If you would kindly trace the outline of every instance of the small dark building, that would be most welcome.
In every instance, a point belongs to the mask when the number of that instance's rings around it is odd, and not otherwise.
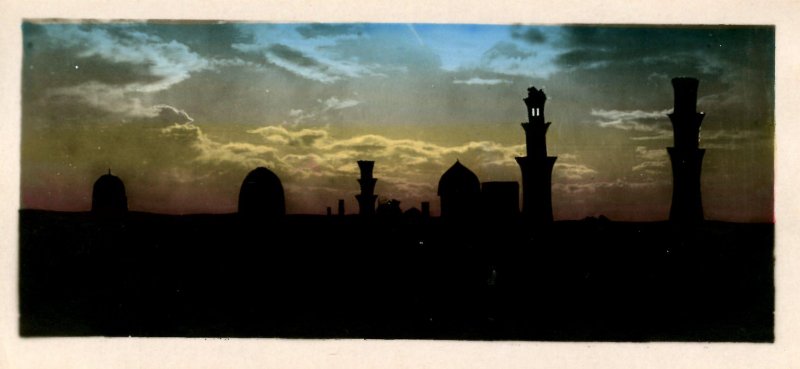
[[[400,207],[400,201],[393,199],[390,200],[384,201],[379,204],[376,210],[376,215],[384,217],[396,217],[401,215],[404,213]]]
[[[271,217],[283,216],[285,213],[285,204],[284,191],[280,179],[271,171],[263,167],[258,167],[252,171],[245,177],[240,190],[238,208],[238,213],[248,216]]]
[[[92,198],[92,213],[113,214],[125,213],[128,210],[126,193],[124,184],[120,178],[111,174],[110,169],[108,173],[102,176],[94,183]]]
[[[422,217],[422,212],[418,209],[416,207],[412,207],[403,213],[406,218],[413,219],[418,219]]]
[[[437,193],[440,197],[441,207],[441,217],[467,217],[474,216],[480,208],[480,182],[477,176],[458,161],[444,173],[440,179]]]
[[[501,182],[486,182],[482,183],[482,201],[483,211],[486,216],[506,218],[517,216],[519,213],[519,186],[517,182]]]
[[[430,217],[430,202],[426,201],[423,201],[421,204],[421,213],[422,217],[426,218]]]

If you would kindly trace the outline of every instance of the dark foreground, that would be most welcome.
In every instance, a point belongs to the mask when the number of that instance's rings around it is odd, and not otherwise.
[[[244,220],[235,215],[172,216],[132,213],[118,219],[99,219],[88,213],[65,213],[26,210],[20,211],[20,332],[22,336],[130,336],[336,338],[603,341],[704,341],[771,342],[773,338],[773,225],[709,222],[687,228],[665,223],[618,223],[599,220],[557,222],[547,228],[531,228],[518,219],[498,220],[492,223],[450,224],[437,219],[406,218],[362,220],[356,217],[289,216],[279,220]]]

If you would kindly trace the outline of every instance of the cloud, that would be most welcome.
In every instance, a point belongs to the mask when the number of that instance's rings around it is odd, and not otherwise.
[[[118,87],[96,82],[90,82],[76,86],[55,88],[48,91],[47,96],[52,97],[69,97],[80,103],[105,111],[129,118],[146,119],[159,123],[184,123],[194,121],[186,112],[168,105],[159,104],[155,105],[148,105],[144,103],[145,96],[136,91],[136,87]]]
[[[583,181],[593,179],[597,173],[597,171],[584,164],[578,163],[578,155],[569,153],[559,154],[558,160],[554,166],[554,176],[561,179],[566,179],[572,181]]]
[[[659,111],[652,111],[648,112],[639,110],[628,111],[618,110],[614,110],[592,109],[591,115],[599,117],[611,121],[630,121],[646,119],[663,119],[667,117],[667,114],[671,112],[671,109],[667,109]]]
[[[667,56],[685,58],[694,50],[705,49],[707,33],[697,29],[688,29],[679,30],[663,28],[643,27],[600,27],[572,26],[563,28],[564,34],[564,46],[566,50],[556,59],[557,63],[567,67],[583,67],[590,68],[607,65],[614,63],[634,63],[643,65],[653,61],[653,57],[663,57]]]
[[[720,129],[718,130],[705,130],[701,132],[700,139],[702,148],[723,150],[736,150],[741,148],[743,142],[749,142],[766,139],[773,139],[767,132],[761,131],[739,129],[731,130]]]
[[[267,166],[279,175],[288,191],[299,193],[292,200],[306,205],[297,205],[305,212],[323,211],[325,202],[334,203],[344,192],[357,193],[357,188],[353,180],[358,174],[357,160],[376,160],[376,176],[379,180],[378,194],[383,198],[396,198],[411,206],[421,201],[430,201],[436,199],[436,184],[440,176],[457,158],[484,179],[495,168],[503,168],[505,172],[519,173],[514,157],[524,153],[524,145],[505,145],[490,141],[473,141],[455,145],[442,145],[415,139],[398,139],[374,134],[334,137],[327,128],[295,128],[283,126],[263,126],[247,132],[258,137],[259,141],[223,143],[207,135],[193,123],[169,125],[161,130],[161,135],[170,140],[173,145],[193,150],[191,165],[218,165],[229,169],[231,165],[244,172],[256,166]],[[579,156],[567,153],[559,157],[554,173],[554,198],[582,203],[584,208],[600,209],[605,213],[621,216],[606,208],[612,203],[632,192],[653,191],[666,185],[663,181],[639,178],[604,180],[596,180],[597,171],[578,161]],[[644,159],[657,160],[664,150],[651,150],[641,147],[635,152]],[[579,210],[576,216],[583,216]]]
[[[636,155],[638,159],[642,160],[640,163],[632,167],[632,171],[641,173],[644,175],[648,175],[652,178],[654,175],[663,174],[663,168],[666,168],[668,163],[668,156],[666,151],[664,148],[650,149],[644,146],[637,146],[635,149]]]
[[[201,141],[205,142],[209,139],[204,135],[199,127],[190,123],[178,124],[180,123],[173,123],[172,125],[162,128],[160,131],[163,136],[173,138],[180,141]]]
[[[667,166],[667,161],[647,161],[639,164],[631,168],[635,172],[642,172],[653,173]]]
[[[665,162],[667,158],[667,154],[665,149],[661,148],[657,149],[649,149],[644,146],[637,146],[635,150],[638,157],[648,160],[656,160]]]
[[[546,78],[555,70],[552,64],[549,48],[545,49],[537,49],[543,51],[541,56],[537,51],[529,49],[523,44],[506,41],[501,41],[494,44],[481,55],[474,65],[466,64],[462,70],[475,69],[484,73],[495,73],[507,76],[520,76]]]
[[[286,70],[304,78],[324,83],[331,83],[341,79],[342,75],[334,70],[329,66],[322,63],[315,59],[308,56],[301,52],[283,44],[274,44],[267,47],[264,51],[267,61]]]
[[[362,65],[348,60],[335,60],[327,57],[317,51],[325,48],[315,48],[313,56],[309,51],[302,51],[296,48],[280,43],[274,43],[265,45],[259,44],[242,44],[232,45],[235,50],[242,52],[262,56],[267,64],[277,67],[308,80],[329,84],[339,81],[345,78],[355,78],[370,75],[376,75],[369,66]]]
[[[466,80],[454,80],[453,82],[454,84],[477,85],[489,85],[508,84],[512,84],[513,81],[502,79],[485,79],[478,77],[474,77]]]
[[[303,37],[308,39],[312,38],[331,37],[353,35],[359,35],[360,33],[358,25],[343,24],[311,24],[307,25],[301,26],[295,30]]]
[[[566,153],[561,153],[563,154],[559,154],[558,158],[563,162],[564,161],[572,161],[576,160],[578,156],[576,154]]]
[[[306,177],[332,177],[356,173],[357,169],[353,164],[356,160],[367,159],[380,161],[385,178],[413,180],[414,175],[437,176],[457,158],[481,168],[499,167],[516,168],[514,157],[525,151],[523,145],[509,146],[490,141],[473,141],[453,146],[443,146],[420,140],[394,139],[379,135],[369,134],[342,138],[332,137],[327,128],[310,128],[296,129],[283,126],[267,126],[247,131],[261,138],[262,143],[231,142],[224,144],[210,138],[197,126],[191,123],[169,125],[161,130],[162,135],[187,144],[198,151],[195,161],[230,162],[244,166],[251,166],[255,163],[262,165],[267,163],[293,176]]]
[[[157,105],[152,108],[157,111],[158,111],[157,116],[159,123],[171,123],[182,124],[191,122],[195,121],[184,111],[168,105]]]
[[[723,129],[719,130],[708,130],[702,131],[701,139],[705,141],[732,140],[730,141],[742,140],[746,140],[763,137],[764,133],[763,132],[748,130],[726,130]]]
[[[91,26],[78,27],[74,25],[49,25],[45,27],[49,39],[56,47],[72,49],[77,58],[97,57],[115,63],[126,63],[146,66],[150,74],[160,78],[156,82],[142,83],[137,86],[139,91],[144,92],[160,91],[186,79],[191,73],[210,68],[210,62],[191,50],[187,46],[176,41],[166,41],[155,35],[122,26],[113,27]]]
[[[646,141],[665,140],[669,140],[673,139],[673,133],[669,130],[665,129],[656,135],[638,136],[634,137],[630,137],[631,140],[636,141]]]
[[[541,44],[546,42],[547,38],[545,34],[539,29],[535,28],[521,27],[517,26],[512,28],[511,33],[512,38],[522,40],[532,44]]]
[[[315,106],[308,110],[298,109],[290,109],[288,116],[291,118],[291,123],[295,125],[318,118],[324,121],[327,117],[325,113],[338,111],[359,105],[361,102],[354,99],[340,99],[334,96],[325,100],[319,99],[317,100],[318,106]]]
[[[55,64],[43,59],[59,55],[59,59],[69,61],[70,70],[59,71],[56,84],[38,79],[32,80],[45,96],[50,97],[50,103],[83,104],[104,112],[120,115],[124,118],[154,117],[162,113],[161,108],[149,103],[153,93],[163,91],[187,79],[194,73],[215,68],[215,64],[191,50],[188,46],[173,40],[167,40],[129,25],[102,25],[46,24],[28,26],[38,30],[25,38],[40,47],[30,54],[29,62],[52,69],[64,64]]]
[[[710,29],[706,27],[687,27],[677,28],[632,26],[621,27],[570,26],[563,29],[565,33],[564,40],[568,48],[592,50],[604,52],[586,56],[608,60],[621,60],[638,57],[661,57],[673,55],[696,56],[695,51],[702,51],[704,55],[715,59],[719,56],[733,61],[742,50],[767,51],[771,48],[769,40],[774,36],[774,30],[770,27],[757,27],[741,26]],[[754,52],[754,54],[768,55],[768,52]],[[735,61],[744,65],[743,61]]]
[[[568,26],[560,29],[561,41],[558,45],[561,50],[554,63],[565,73],[586,75],[582,79],[601,85],[611,83],[621,86],[667,87],[669,76],[693,76],[703,81],[701,96],[721,93],[737,85],[745,91],[752,90],[752,86],[765,86],[764,79],[773,79],[769,71],[773,70],[774,52],[774,30],[769,27],[756,27],[744,26],[709,28],[705,27],[684,27],[678,28],[631,26],[618,27]],[[639,89],[645,95],[637,99],[648,101],[647,91]],[[629,106],[642,105],[631,100]],[[767,91],[761,90],[759,94],[764,95]]]
[[[480,175],[505,171],[519,171],[514,157],[523,154],[524,145],[505,145],[490,141],[472,141],[457,145],[442,145],[422,140],[400,139],[371,134],[334,138],[327,127],[301,129],[284,126],[266,126],[246,131],[257,140],[241,140],[225,143],[207,134],[195,123],[171,124],[161,129],[159,134],[173,150],[181,151],[180,157],[190,159],[181,166],[216,166],[206,170],[245,171],[262,165],[273,170],[289,188],[303,189],[304,197],[295,200],[309,203],[303,206],[320,206],[319,197],[335,199],[343,192],[358,191],[354,181],[358,174],[357,160],[375,160],[381,196],[400,199],[406,203],[435,200],[437,179],[457,158]]]
[[[231,46],[236,43],[252,42],[253,35],[246,30],[256,25],[250,23],[246,24],[222,22],[180,22],[176,23],[164,22],[148,22],[144,23],[132,23],[128,25],[130,29],[158,35],[163,40],[174,40],[189,47],[195,52],[213,61],[229,60],[236,52]]]
[[[248,131],[246,132],[260,135],[268,142],[276,144],[295,146],[313,146],[315,142],[328,137],[328,131],[321,129],[302,129],[298,131],[291,131],[285,127],[281,126],[268,126]]]
[[[588,179],[594,176],[597,172],[596,170],[592,169],[587,166],[582,164],[570,163],[565,163],[561,162],[554,165],[555,176],[564,178],[572,180],[583,180]]]
[[[173,144],[182,144],[196,151],[195,161],[215,164],[228,163],[235,163],[246,168],[251,168],[261,166],[273,167],[277,164],[276,155],[277,150],[271,146],[237,142],[231,142],[223,144],[209,138],[200,127],[192,123],[176,124],[160,129],[161,136],[170,139]]]
[[[553,190],[558,192],[567,193],[572,195],[585,194],[593,194],[601,191],[618,190],[627,191],[654,186],[658,184],[654,182],[641,182],[627,181],[622,179],[618,179],[613,181],[607,181],[587,183],[553,183]]]
[[[355,106],[359,104],[360,102],[356,100],[352,99],[339,100],[337,97],[332,97],[324,101],[323,100],[324,107],[323,111],[332,110],[339,110]]]
[[[516,44],[505,41],[497,43],[485,52],[482,56],[485,60],[492,60],[500,58],[513,59],[522,60],[536,55],[536,53],[529,51],[525,51],[519,48]]]
[[[143,96],[140,92],[136,91],[136,85],[121,86],[115,86],[97,82],[88,82],[76,86],[62,87],[49,89],[46,93],[49,99],[58,98],[62,98],[61,101],[68,101],[72,103],[78,103],[90,106],[104,111],[129,117],[151,117],[158,112],[143,102]],[[63,98],[70,98],[67,100],[63,100]]]
[[[522,151],[523,145],[506,146],[490,141],[474,141],[455,146],[442,146],[419,140],[401,139],[392,139],[380,135],[368,134],[321,143],[316,148],[328,151],[359,155],[367,155],[373,158],[390,158],[408,167],[423,166],[429,164],[444,165],[461,154],[473,158],[482,165],[494,165],[517,166],[514,157],[520,155]]]
[[[322,46],[317,49],[325,53],[332,60],[351,62],[367,71],[364,75],[380,75],[392,73],[413,71],[420,72],[438,71],[441,65],[441,59],[437,53],[430,48],[418,42],[417,38],[406,37],[408,27],[404,25],[395,25],[400,28],[391,33],[383,32],[365,34],[357,39],[337,39],[335,44]]]
[[[667,28],[663,27],[640,27],[634,26],[616,27],[567,26],[559,29],[560,41],[556,46],[558,54],[554,59],[554,65],[561,71],[557,76],[577,81],[583,84],[616,91],[619,101],[615,105],[626,110],[641,109],[647,112],[665,103],[659,102],[660,92],[670,93],[669,76],[692,76],[702,81],[700,96],[718,94],[745,80],[772,68],[770,64],[757,62],[745,68],[733,59],[742,59],[739,54],[750,50],[748,45],[753,45],[755,49],[765,50],[764,45],[755,45],[768,40],[747,27],[736,27],[713,29],[698,27]],[[759,72],[747,71],[751,68]]]
[[[631,140],[648,140],[672,137],[672,132],[669,126],[668,121],[667,114],[671,112],[671,109],[655,111],[629,110],[614,110],[592,109],[590,115],[601,118],[595,121],[600,127],[607,128],[613,128],[625,131],[644,132],[651,134],[647,136],[632,137]]]
[[[614,53],[608,50],[588,49],[577,49],[565,52],[559,55],[556,59],[556,63],[566,67],[583,67],[587,69],[593,69],[608,66],[616,57]]]
[[[280,59],[285,60],[293,64],[304,67],[318,67],[322,65],[314,59],[307,56],[301,52],[293,48],[283,44],[272,44],[266,48],[266,52]]]

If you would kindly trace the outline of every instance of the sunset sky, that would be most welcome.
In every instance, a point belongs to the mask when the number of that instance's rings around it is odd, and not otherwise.
[[[705,218],[730,221],[773,221],[774,94],[774,29],[767,27],[635,27],[406,24],[284,24],[184,23],[27,23],[23,24],[21,208],[79,211],[90,209],[92,183],[109,169],[126,183],[130,210],[176,214],[235,212],[242,178],[255,167],[267,166],[283,180],[288,212],[321,214],[344,198],[348,213],[357,213],[358,160],[375,160],[378,198],[399,199],[404,210],[430,200],[435,215],[439,209],[436,191],[440,175],[458,159],[483,181],[520,181],[520,171],[513,157],[524,154],[524,133],[519,124],[527,118],[523,98],[531,85],[547,93],[546,119],[552,123],[547,138],[549,155],[559,156],[553,172],[553,209],[556,220],[604,215],[614,220],[662,220],[668,218],[672,184],[669,161],[665,148],[672,145],[672,129],[666,114],[671,111],[673,94],[670,79],[681,75],[700,79],[698,110],[706,112],[699,146],[707,149],[701,177]]]

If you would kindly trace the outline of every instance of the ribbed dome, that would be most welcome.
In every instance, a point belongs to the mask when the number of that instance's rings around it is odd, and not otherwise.
[[[448,169],[442,176],[440,180],[437,193],[439,196],[455,194],[475,194],[480,193],[480,183],[478,177],[470,170],[464,166],[457,160],[455,164]]]
[[[285,208],[284,191],[280,179],[271,171],[263,167],[258,167],[249,173],[245,178],[240,189],[239,204],[238,208],[240,213],[252,215],[272,216],[276,216],[285,214]]]
[[[113,175],[109,173],[102,176],[94,183],[92,199],[92,212],[123,212],[127,211],[127,200],[125,187],[122,181],[119,177]]]

